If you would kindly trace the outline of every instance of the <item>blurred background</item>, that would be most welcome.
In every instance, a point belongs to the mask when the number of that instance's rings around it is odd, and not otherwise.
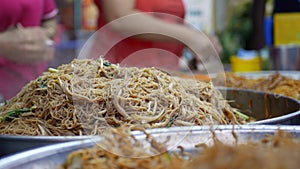
[[[250,71],[275,70],[300,70],[300,50],[298,46],[300,39],[300,13],[296,10],[298,9],[274,12],[275,0],[262,0],[258,1],[252,0],[191,0],[193,5],[186,9],[186,20],[198,29],[200,29],[209,34],[214,34],[218,36],[223,48],[223,52],[221,57],[225,70],[237,72]],[[55,0],[59,9],[59,31],[55,40],[56,46],[56,51],[55,58],[49,66],[56,67],[64,63],[68,63],[77,55],[85,41],[97,30],[97,20],[99,12],[93,1],[94,0]],[[188,53],[184,53],[185,57],[188,57]],[[262,2],[259,4],[253,4],[258,2]]]

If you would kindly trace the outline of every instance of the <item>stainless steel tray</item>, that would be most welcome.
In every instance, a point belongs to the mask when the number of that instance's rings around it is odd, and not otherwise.
[[[24,151],[35,148],[49,145],[54,144],[66,142],[79,140],[83,140],[91,138],[93,136],[20,136],[4,135],[0,135],[0,158],[6,156],[19,152]]]
[[[258,71],[254,72],[238,72],[235,74],[242,75],[248,78],[252,78],[255,79],[269,76],[276,73],[276,72],[281,74],[281,75],[289,77],[296,80],[300,80],[300,71]]]
[[[207,126],[187,127],[166,128],[148,130],[146,131],[158,140],[165,140],[165,138],[170,137],[170,140],[168,145],[169,151],[173,151],[178,145],[182,146],[185,150],[189,150],[193,149],[195,144],[204,143],[208,145],[212,145],[214,141],[213,137],[217,137],[221,141],[227,144],[237,143],[239,144],[251,141],[259,141],[264,138],[268,134],[275,134],[278,130],[289,131],[296,138],[300,138],[300,126],[284,126],[262,125],[254,125],[232,126],[217,126],[211,127]],[[50,169],[59,168],[58,166],[64,163],[68,154],[73,151],[84,148],[92,147],[95,143],[95,141],[101,141],[101,137],[97,138],[57,144],[35,149],[4,158],[0,159],[0,168],[11,169],[15,169],[19,168],[26,169],[32,169],[36,168],[41,169]],[[142,132],[133,132],[137,139],[142,140],[146,137]],[[237,141],[232,133],[233,129],[236,134],[238,139]],[[214,130],[214,134],[210,131]]]
[[[260,91],[244,89],[229,88],[223,87],[218,87],[226,99],[227,100],[231,100],[233,101],[229,104],[233,107],[238,108],[242,112],[247,115],[256,119],[257,121],[250,124],[272,124],[295,125],[300,125],[300,101],[289,97],[272,93],[267,93]]]
[[[234,100],[231,106],[238,107],[242,112],[259,120],[249,124],[272,124],[295,125],[300,125],[300,103],[296,100],[283,96],[272,94],[267,94],[262,92],[247,90],[224,88],[219,88],[226,97],[225,99]],[[30,149],[53,144],[77,140],[82,140],[90,138],[90,136],[18,136],[0,135],[0,157],[9,155]],[[266,110],[268,110],[268,114],[274,118],[266,119],[265,120]]]

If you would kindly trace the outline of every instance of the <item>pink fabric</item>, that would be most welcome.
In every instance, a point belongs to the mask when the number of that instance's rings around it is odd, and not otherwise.
[[[118,43],[111,48],[108,53],[105,54],[105,58],[114,63],[119,63],[122,65],[147,67],[150,66],[160,67],[164,67],[164,65],[169,65],[174,69],[178,68],[178,62],[179,58],[182,54],[182,51],[184,46],[180,44],[171,43],[155,42],[145,41],[133,38],[127,38]],[[151,12],[164,13],[176,16],[176,17],[170,17],[166,18],[156,14],[154,16],[158,18],[169,22],[182,24],[182,20],[184,17],[185,11],[184,6],[182,0],[136,0],[135,3],[136,9],[145,12]],[[100,10],[100,16],[98,20],[98,25],[100,29],[107,24],[105,19],[105,15],[102,11],[102,0],[94,0],[94,1]],[[98,37],[104,41],[114,41],[111,39],[121,39],[123,38],[118,38],[119,34],[115,32],[107,30],[106,37]],[[103,53],[103,49],[99,49],[106,45],[101,43],[99,47],[100,41],[96,41],[95,45],[93,50],[92,57],[96,57]],[[107,45],[108,50],[111,45]],[[177,17],[177,21],[173,19]],[[179,21],[178,18],[182,18]]]
[[[57,10],[56,5],[54,0],[1,0],[0,11],[0,32],[6,31],[8,29],[20,23],[23,27],[36,26],[40,26],[42,20],[47,19],[53,18],[57,14]],[[25,85],[32,80],[36,78],[40,75],[47,69],[47,63],[29,64],[18,64],[4,58],[0,56],[0,93],[5,99],[9,99],[17,94],[21,89]]]

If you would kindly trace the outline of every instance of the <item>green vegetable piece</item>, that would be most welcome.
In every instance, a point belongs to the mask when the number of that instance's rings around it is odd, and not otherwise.
[[[41,88],[47,88],[48,87],[46,81],[47,80],[42,80],[42,78],[38,78],[37,81],[38,82],[40,83],[38,83]]]
[[[6,121],[10,122],[15,118],[19,117],[22,113],[30,112],[35,109],[36,109],[36,106],[34,106],[30,108],[25,108],[21,109],[13,110],[4,115],[5,116],[0,116],[0,122]]]
[[[103,65],[109,67],[107,66],[111,66],[111,63],[109,62],[104,62]]]
[[[163,159],[169,162],[171,162],[171,157],[169,153],[164,153],[162,157]]]
[[[179,115],[176,116],[171,118],[170,122],[168,123],[166,127],[168,128],[171,127],[176,120],[178,116]]]
[[[246,120],[252,119],[250,117],[242,113],[236,109],[233,109],[234,113],[240,117]]]

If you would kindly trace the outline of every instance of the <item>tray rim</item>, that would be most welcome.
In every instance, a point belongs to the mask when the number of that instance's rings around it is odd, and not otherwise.
[[[61,143],[46,146],[33,149],[22,152],[9,156],[0,159],[0,168],[12,168],[17,167],[23,164],[44,158],[59,153],[70,151],[77,149],[89,147],[95,144],[95,141],[100,141],[103,139],[99,136],[94,139],[87,139]],[[300,133],[300,126],[282,125],[223,125],[217,125],[213,126],[196,126],[176,127],[166,128],[150,129],[146,130],[148,134],[157,134],[172,133],[177,134],[181,132],[186,132],[190,133],[197,132],[201,133],[202,132],[211,132],[212,130],[217,133],[220,132],[230,132],[234,131],[242,133],[245,132],[262,133],[260,132],[266,133],[270,132],[274,133],[279,130]],[[132,134],[136,136],[144,135],[144,132],[138,131],[133,131]]]

